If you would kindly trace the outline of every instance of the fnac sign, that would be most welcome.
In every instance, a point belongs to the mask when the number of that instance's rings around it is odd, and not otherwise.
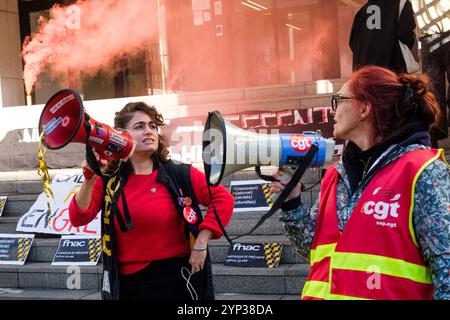
[[[298,134],[290,136],[290,144],[292,149],[299,153],[307,153],[311,148],[312,144],[312,140],[308,137],[304,135]]]

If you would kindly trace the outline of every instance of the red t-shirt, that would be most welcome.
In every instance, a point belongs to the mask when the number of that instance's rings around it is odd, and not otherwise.
[[[117,247],[117,256],[120,274],[130,274],[145,268],[151,261],[188,255],[190,251],[185,235],[184,222],[179,215],[174,204],[168,189],[165,185],[157,181],[158,169],[147,175],[141,175],[131,174],[124,189],[131,218],[134,228],[130,231],[123,233],[116,219],[115,224]],[[199,170],[191,167],[190,173],[191,181],[196,198],[201,205],[208,206],[208,210],[203,221],[199,226],[200,230],[207,228],[213,232],[215,239],[221,237],[222,233],[213,213],[205,177]],[[103,192],[103,181],[98,177],[93,189],[90,207],[86,210],[81,210],[77,205],[74,196],[69,207],[69,215],[72,225],[76,227],[87,224],[94,219],[102,207],[104,197]],[[232,195],[222,186],[211,188],[215,207],[225,228],[231,218],[234,202]],[[123,217],[123,204],[120,196],[119,201],[120,210]],[[151,189],[157,189],[153,194]]]

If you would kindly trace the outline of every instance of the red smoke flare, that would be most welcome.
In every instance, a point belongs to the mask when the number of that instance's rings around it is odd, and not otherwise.
[[[152,5],[153,1],[143,0],[80,0],[68,7],[56,5],[50,10],[51,16],[50,20],[40,17],[39,22],[39,31],[24,40],[22,55],[25,63],[24,70],[24,76],[26,91],[29,96],[41,72],[48,66],[53,76],[67,75],[70,69],[71,77],[79,75],[81,71],[85,74],[94,75],[101,69],[108,68],[116,58],[132,54],[142,49],[157,32],[157,21],[152,21],[149,17],[152,10],[157,10]]]

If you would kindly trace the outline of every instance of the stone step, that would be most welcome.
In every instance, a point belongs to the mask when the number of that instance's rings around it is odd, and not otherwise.
[[[281,265],[277,268],[269,269],[268,268],[238,267],[225,266],[221,264],[213,264],[214,283],[215,289],[217,293],[229,293],[231,292],[243,294],[256,294],[283,295],[287,294],[292,295],[300,295],[309,272],[309,266],[305,264],[285,264]]]
[[[300,295],[294,294],[295,295],[288,294],[284,295],[268,294],[250,294],[230,293],[216,293],[215,296],[216,300],[266,300],[270,301],[281,300],[300,300]],[[1,295],[0,298],[1,300]]]
[[[267,211],[251,211],[249,212],[234,212],[226,230],[230,237],[244,235],[250,231]],[[21,216],[27,212],[33,203],[30,201],[26,204],[14,201],[10,206],[8,211],[3,213],[3,214],[0,218],[0,229],[1,233],[15,233],[17,224]],[[284,233],[283,230],[282,224],[279,220],[279,213],[275,213],[269,218],[252,233],[252,235],[279,235]],[[306,195],[302,197],[307,208],[312,201]],[[23,207],[22,212],[18,213],[19,207]],[[25,198],[25,196],[15,196],[21,198]],[[205,208],[201,211],[205,214]]]
[[[16,230],[17,224],[20,217],[18,216],[1,216],[0,219],[0,233],[14,234],[17,233]]]
[[[239,213],[234,213],[227,227],[225,228],[228,234],[231,238],[243,235],[249,232],[256,224],[259,220],[261,216],[267,212],[237,212]],[[275,213],[272,217],[269,218],[252,233],[253,236],[259,236],[284,235],[282,223],[279,220],[279,213]],[[17,233],[16,229],[18,221],[23,214],[18,215],[6,215],[0,217],[0,233]]]
[[[58,246],[60,242],[60,238],[45,239],[35,238],[32,245],[29,255],[27,259],[27,263],[32,262],[45,262],[49,264],[52,262],[57,250]]]
[[[230,237],[241,236],[248,233],[256,224],[263,213],[257,212],[258,213],[247,212],[243,213],[235,213],[225,229]],[[284,234],[282,224],[279,220],[279,214],[276,213],[268,219],[254,231],[251,235],[255,236],[278,235]],[[16,233],[16,227],[21,215],[16,215],[14,216],[4,216],[0,217],[0,233]]]
[[[240,212],[238,213],[234,213],[228,225],[225,229],[230,237],[239,236],[246,234],[256,225],[262,215],[267,212]],[[269,218],[252,233],[252,235],[280,235],[284,234],[282,224],[279,220],[279,214],[275,213],[272,217]],[[20,218],[23,214],[18,215],[4,216],[0,216],[0,233],[16,233],[17,224]]]
[[[40,194],[13,194],[8,196],[4,210],[2,216],[20,216],[26,213],[35,202]]]
[[[101,300],[101,296],[100,291],[96,290],[78,290],[60,289],[38,288],[0,288],[0,300]]]
[[[246,236],[235,240],[236,242],[247,243],[271,243],[276,242],[284,244],[280,263],[283,264],[304,263],[304,261],[296,252],[293,246],[290,244],[288,239],[283,235],[273,235],[257,236],[251,235],[253,236]],[[51,263],[56,253],[60,240],[59,238],[35,238],[32,245],[30,252],[27,258],[27,263],[34,262],[42,262]],[[223,238],[216,240],[211,240],[209,243],[209,250],[211,257],[212,263],[224,263],[230,246],[227,240]]]
[[[100,291],[92,290],[80,290],[58,289],[34,288],[25,288],[21,289],[13,288],[0,288],[0,300],[101,300],[101,295]],[[278,295],[256,294],[223,293],[216,293],[215,296],[216,300],[264,300],[268,301],[283,300],[299,300],[299,295]]]
[[[225,228],[230,237],[243,235],[249,232],[257,223],[263,215],[268,212],[236,212],[238,213],[233,213],[232,217],[227,227]],[[272,216],[264,221],[256,230],[250,234],[254,236],[277,235],[284,235],[283,227],[283,223],[279,221],[280,216],[280,212],[275,212]],[[309,206],[304,202],[308,210]]]
[[[7,171],[0,172],[0,191],[3,191],[2,186],[7,184],[9,182],[15,183],[16,185],[22,183],[26,184],[27,182],[40,183],[42,188],[42,182],[41,178],[36,170],[31,169],[29,170]],[[80,172],[80,167],[76,168],[54,169],[49,169],[48,172],[51,179],[55,176],[59,174],[63,174],[72,175],[76,174]]]
[[[0,265],[0,288],[6,287],[9,288],[37,288],[60,289],[67,289],[77,284],[73,282],[78,272],[80,276],[80,285],[79,289],[86,290],[100,290],[100,284],[102,268],[101,265],[93,266],[53,266],[48,263],[27,262],[24,266],[6,265]]]
[[[300,293],[305,282],[309,271],[309,266],[305,264],[283,264],[276,268],[271,269],[267,268],[250,268],[225,266],[222,264],[212,264],[214,279],[215,292],[220,293],[255,294],[280,295],[296,295]],[[77,283],[73,281],[79,271],[79,287],[76,289],[98,291],[101,287],[102,266],[52,266],[47,263],[27,263],[23,266],[0,265],[0,288],[23,289],[37,289],[41,288],[50,289],[69,289]]]
[[[43,184],[38,175],[32,180],[0,180],[0,195],[28,194],[40,194],[42,191]],[[6,175],[2,174],[3,178],[6,179]],[[27,178],[30,179],[31,177]]]

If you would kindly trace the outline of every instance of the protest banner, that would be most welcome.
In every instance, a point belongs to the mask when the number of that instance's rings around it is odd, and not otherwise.
[[[55,199],[48,199],[44,193],[41,193],[36,201],[26,213],[19,219],[16,230],[21,232],[42,233],[57,234],[100,235],[100,224],[99,215],[90,223],[81,227],[75,227],[70,223],[68,207],[72,198],[78,191],[84,178],[81,172],[79,174],[71,175],[56,175],[51,182],[51,186]],[[49,201],[51,211],[49,211],[47,201]]]
[[[101,254],[102,244],[99,236],[62,236],[56,253],[52,262],[52,265],[97,265],[99,258]]]
[[[225,266],[248,267],[263,267],[274,268],[278,267],[281,259],[281,255],[283,247],[283,244],[279,243],[233,243],[230,247],[225,262]]]
[[[266,211],[268,211],[272,204],[272,200],[269,193],[270,183],[266,181],[262,180],[245,180],[241,181],[231,181],[230,186],[230,191],[234,198],[234,212]]]
[[[0,234],[0,264],[24,265],[30,251],[34,236],[33,234]]]
[[[6,205],[7,197],[8,196],[0,196],[0,216],[2,216],[2,214]]]

